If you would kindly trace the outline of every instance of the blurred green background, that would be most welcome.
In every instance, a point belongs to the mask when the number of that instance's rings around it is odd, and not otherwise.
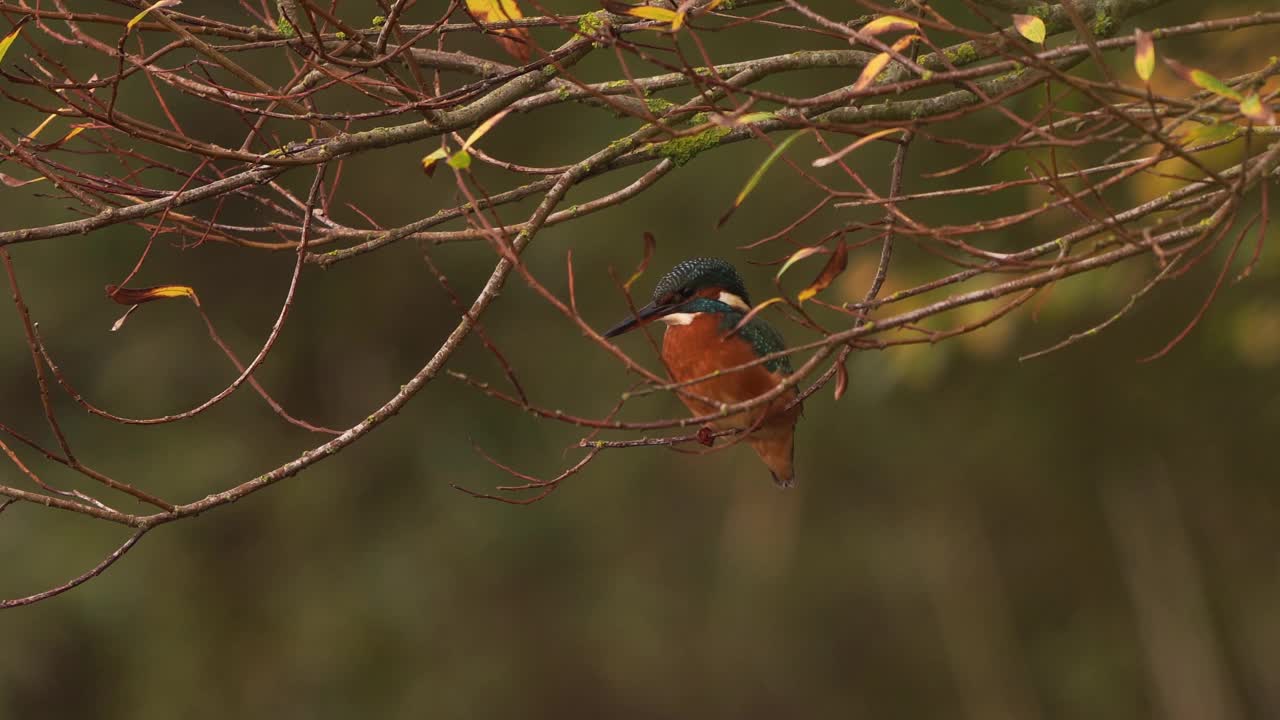
[[[1164,360],[1138,364],[1185,326],[1211,286],[1223,256],[1153,293],[1108,332],[1045,358],[1019,364],[1016,358],[1099,322],[1123,305],[1153,271],[1148,259],[1068,281],[994,326],[948,343],[854,354],[849,393],[837,404],[827,388],[808,402],[797,438],[798,488],[780,493],[752,453],[739,447],[701,457],[650,448],[607,452],[543,503],[521,508],[468,498],[449,484],[485,491],[509,480],[471,448],[543,477],[575,461],[579,429],[536,420],[441,377],[385,427],[300,476],[207,515],[158,529],[101,578],[44,604],[0,613],[0,718],[697,717],[1242,718],[1280,715],[1280,493],[1271,449],[1280,423],[1280,264],[1274,227],[1255,272],[1224,292],[1199,328]],[[56,360],[90,401],[120,414],[145,417],[188,409],[235,377],[186,302],[148,304],[117,334],[108,330],[121,311],[101,290],[128,274],[147,238],[140,228],[122,227],[11,248],[25,297]],[[402,243],[322,271],[309,266],[281,342],[258,377],[294,415],[346,428],[386,401],[427,360],[458,318],[412,244]],[[780,164],[722,231],[712,227],[768,148],[746,142],[699,157],[626,205],[541,232],[524,259],[562,297],[566,251],[573,250],[579,302],[588,321],[603,328],[626,312],[607,270],[632,271],[646,229],[659,239],[641,294],[676,260],[719,253],[739,264],[758,300],[771,295],[769,262],[789,252],[780,245],[745,254],[734,247],[779,229],[821,196]],[[54,400],[74,449],[87,464],[174,501],[192,501],[265,472],[319,441],[276,417],[245,389],[211,411],[180,425],[127,428],[89,417],[59,392]],[[584,415],[603,415],[633,380],[514,276],[484,322],[537,403]],[[281,303],[293,258],[211,242],[192,248],[159,242],[133,285],[192,284],[224,336],[245,359],[256,353]],[[27,595],[82,573],[124,539],[120,527],[19,503],[0,516],[0,597]],[[389,227],[457,203],[450,171],[424,178],[416,163],[429,144],[364,155],[345,164],[340,195]],[[572,162],[636,126],[598,110],[569,106],[506,119],[485,142],[486,151],[515,162]],[[16,311],[0,306],[0,421],[51,443]],[[1226,76],[1262,66],[1274,28],[1162,43],[1157,48]],[[959,148],[919,143],[910,156],[905,191],[918,192],[1019,177],[1029,159],[1019,154],[951,178],[921,178],[969,159]],[[1039,190],[909,206],[926,223],[959,223],[1011,213],[1046,199]],[[39,185],[0,191],[0,228],[30,227],[75,216]],[[429,251],[465,298],[474,297],[494,261],[487,245],[462,242]],[[728,60],[795,49],[795,34],[748,28],[709,37],[714,58]],[[190,134],[237,145],[244,130],[236,117],[169,93],[172,108]],[[1142,19],[1144,28],[1273,8],[1262,1],[1171,5]],[[979,240],[987,248],[1021,248],[1074,226],[1060,213]],[[886,292],[911,286],[939,271],[928,252],[902,244]],[[832,301],[861,298],[875,266],[875,249],[865,248],[827,295]],[[994,111],[938,130],[993,143],[1015,131]],[[449,366],[501,385],[501,371],[473,337]],[[763,86],[804,94],[851,82],[836,70],[773,79]],[[792,234],[799,244],[877,213],[834,209]],[[864,179],[883,193],[891,150],[868,146],[855,157]],[[122,108],[162,121],[144,79],[122,86]],[[654,395],[628,407],[635,420],[682,415],[675,398]],[[38,124],[41,114],[4,102],[0,122],[12,138]],[[577,70],[585,80],[617,77],[614,55],[599,51]],[[25,452],[24,459],[50,483],[91,489],[70,474]],[[235,4],[187,1],[182,11],[242,22]],[[568,204],[617,188],[638,169],[576,188]],[[114,61],[67,49],[67,62],[85,72],[114,72]],[[243,61],[276,83],[289,76],[277,53]],[[1145,179],[1109,197],[1125,206],[1158,189]],[[455,37],[449,47],[501,58],[488,40]],[[365,26],[376,6],[341,2],[343,16]],[[64,155],[84,168],[109,173],[110,157]],[[979,317],[982,307],[928,322],[939,329]],[[420,2],[406,20],[428,23],[440,8]],[[621,344],[652,364],[652,352],[638,335]],[[947,17],[982,27],[954,3],[943,4]],[[1157,78],[1167,92],[1189,92],[1161,68]],[[1030,117],[1042,93],[1009,104]],[[806,161],[821,152],[807,139],[792,151]],[[27,487],[13,466],[3,467],[2,482]],[[480,171],[489,190],[504,186],[502,173]],[[812,338],[799,326],[781,326],[793,343]],[[1082,164],[1107,154],[1102,146],[1072,156]],[[563,42],[563,31],[540,30],[545,47]],[[838,47],[836,42],[805,36],[805,47]],[[229,222],[263,219],[232,207]],[[286,184],[304,190],[310,176],[298,172]],[[1130,55],[1109,58],[1126,78]],[[593,9],[561,0],[552,11]],[[501,211],[512,222],[532,205]]]

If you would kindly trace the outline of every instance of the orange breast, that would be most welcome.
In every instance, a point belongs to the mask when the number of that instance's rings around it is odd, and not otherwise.
[[[704,313],[695,316],[691,324],[670,326],[664,336],[662,357],[676,381],[686,381],[749,362],[758,358],[749,342],[736,335],[724,338],[725,330],[721,328],[720,318],[712,314]],[[720,403],[737,403],[746,401],[768,392],[781,381],[782,376],[759,364],[738,372],[726,373],[686,387],[688,391]],[[720,428],[752,426],[765,413],[770,413],[769,424],[779,421],[793,425],[798,408],[782,416],[776,414],[794,398],[794,389],[776,399],[767,406],[716,422]],[[703,415],[719,410],[718,406],[681,395],[681,400],[694,414]]]

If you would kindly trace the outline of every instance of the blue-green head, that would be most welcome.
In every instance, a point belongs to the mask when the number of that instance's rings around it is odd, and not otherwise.
[[[605,333],[604,337],[614,337],[654,320],[676,313],[685,312],[690,303],[709,299],[744,313],[750,309],[750,300],[741,277],[731,264],[720,258],[689,258],[679,263],[661,278],[655,287],[651,302],[638,310],[634,316],[619,323]]]

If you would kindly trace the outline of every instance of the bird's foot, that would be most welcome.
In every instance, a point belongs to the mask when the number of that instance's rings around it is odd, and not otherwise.
[[[704,446],[710,447],[714,445],[715,439],[713,435],[714,431],[710,426],[704,425],[697,431],[697,441]]]

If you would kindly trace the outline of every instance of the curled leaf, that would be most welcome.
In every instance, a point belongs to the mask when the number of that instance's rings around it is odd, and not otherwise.
[[[749,310],[729,332],[723,336],[727,338],[736,333],[762,311],[769,306],[781,302],[785,302],[785,299],[781,297],[773,297],[757,305]]]
[[[1239,102],[1244,100],[1243,96],[1237,91],[1206,71],[1197,68],[1189,67],[1169,58],[1164,58],[1164,62],[1177,74],[1188,82],[1202,89],[1224,98]]]
[[[823,167],[836,162],[855,150],[860,147],[871,142],[894,132],[906,132],[906,128],[888,128],[865,135],[839,151],[831,155],[813,161],[812,165],[815,167]]]
[[[483,23],[497,23],[520,19],[524,17],[515,0],[466,0],[467,9],[476,19]],[[496,39],[506,52],[522,62],[528,62],[531,56],[530,34],[527,28],[510,28],[496,31]]]
[[[799,250],[792,254],[784,263],[775,276],[775,280],[780,280],[781,276],[793,265],[797,262],[818,253],[822,252],[822,247],[819,246],[815,247],[806,247]]]
[[[1135,32],[1135,46],[1134,65],[1135,71],[1144,82],[1148,82],[1153,75],[1155,62],[1155,54],[1152,34],[1136,27]]]
[[[422,167],[425,173],[430,177],[434,172],[436,163],[449,157],[448,151],[442,147],[435,150],[431,153],[423,157],[421,161]]]
[[[845,366],[845,362],[841,361],[836,364],[836,382],[833,394],[833,399],[837,401],[843,397],[847,389],[848,383],[848,374]]]
[[[722,226],[755,188],[769,168],[782,154],[790,145],[809,130],[802,130],[794,133],[778,143],[760,166],[754,172],[735,199],[733,205],[721,216],[716,227]]]
[[[106,285],[107,297],[119,304],[131,306],[128,311],[115,322],[111,328],[112,332],[118,331],[136,308],[141,304],[156,300],[181,297],[188,297],[198,306],[199,301],[193,289],[188,286],[174,285],[156,286],[144,288],[126,288],[113,285]]]
[[[1267,105],[1262,102],[1260,96],[1254,92],[1239,103],[1239,109],[1244,116],[1253,122],[1260,125],[1276,125],[1276,117],[1274,111]]]
[[[844,242],[840,242],[821,272],[810,285],[800,292],[797,299],[800,303],[812,298],[830,285],[847,268],[847,248]]]
[[[47,179],[44,177],[39,177],[28,180],[21,180],[0,172],[0,183],[11,188],[15,188],[42,181]]]
[[[162,8],[174,6],[181,4],[182,0],[158,0],[149,6],[129,20],[126,26],[127,31],[130,31],[150,13],[155,10]]]
[[[917,21],[893,15],[884,15],[859,28],[858,33],[873,36],[887,32],[901,31],[918,29],[920,25]]]
[[[197,300],[194,290],[190,286],[172,285],[157,286],[142,288],[126,288],[113,285],[106,285],[106,292],[108,298],[122,305],[135,305],[162,299],[186,297]]]
[[[1032,42],[1038,44],[1043,44],[1046,37],[1046,28],[1042,19],[1033,15],[1012,14],[1012,20],[1016,29],[1023,37]]]
[[[643,256],[641,261],[635,272],[632,274],[624,284],[624,288],[629,290],[636,280],[640,278],[647,269],[656,246],[656,240],[654,236],[651,232],[646,231],[643,235]]]

